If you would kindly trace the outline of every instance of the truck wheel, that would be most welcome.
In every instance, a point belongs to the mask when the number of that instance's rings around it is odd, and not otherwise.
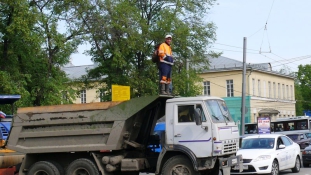
[[[56,166],[49,162],[45,161],[41,161],[37,162],[31,166],[27,174],[28,175],[61,175],[59,171]]]
[[[49,162],[53,164],[54,166],[55,164],[55,166],[59,171],[61,175],[64,175],[65,173],[65,171],[63,167],[57,162],[52,160],[48,160],[47,162]]]
[[[180,155],[179,155],[171,158],[166,161],[163,167],[161,175],[175,175],[177,174],[180,175],[200,175],[200,173],[195,171],[192,164],[188,158],[184,156]]]
[[[69,164],[68,168],[67,169],[66,175],[99,175],[99,172],[96,166],[91,160],[83,158],[79,158],[81,159],[78,159]]]

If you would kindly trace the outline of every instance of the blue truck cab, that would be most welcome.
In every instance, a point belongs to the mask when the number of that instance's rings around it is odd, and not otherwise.
[[[0,144],[5,142],[7,139],[10,131],[12,119],[13,119],[13,115],[6,115],[6,117],[4,118],[0,118]],[[21,97],[21,95],[0,95],[0,111],[2,111],[1,106],[4,105],[11,105],[11,114],[15,113],[14,112],[14,103],[20,99]],[[0,145],[0,146],[4,146],[5,145]]]
[[[165,132],[165,122],[160,122],[158,123],[157,123],[154,129],[154,136],[158,137],[159,140],[164,140],[162,139],[161,138]],[[159,152],[157,153],[161,152],[162,148],[161,144],[159,143],[160,144],[156,144],[152,145],[152,144],[148,147],[154,152]]]

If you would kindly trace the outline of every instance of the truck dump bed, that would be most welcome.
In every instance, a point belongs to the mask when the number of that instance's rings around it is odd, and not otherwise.
[[[48,106],[22,108],[18,109],[17,114],[14,119],[7,146],[10,149],[23,153],[73,152],[84,151],[97,151],[118,150],[130,147],[142,147],[148,145],[147,135],[150,135],[153,131],[154,126],[157,120],[165,114],[165,103],[167,99],[172,97],[150,96],[137,98],[124,102],[107,102],[83,104]]]

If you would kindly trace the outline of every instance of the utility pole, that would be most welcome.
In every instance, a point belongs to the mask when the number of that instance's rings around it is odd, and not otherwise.
[[[241,135],[244,135],[245,133],[245,92],[246,86],[245,82],[246,78],[246,49],[247,39],[248,38],[244,37],[243,42],[243,66],[242,83],[242,98],[241,107],[242,105],[241,114],[242,112],[241,119]]]

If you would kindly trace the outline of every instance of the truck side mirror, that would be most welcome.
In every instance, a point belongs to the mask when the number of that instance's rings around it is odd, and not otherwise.
[[[201,125],[202,124],[201,115],[201,109],[200,108],[196,108],[195,111],[195,117],[194,115],[195,119],[196,125]]]

